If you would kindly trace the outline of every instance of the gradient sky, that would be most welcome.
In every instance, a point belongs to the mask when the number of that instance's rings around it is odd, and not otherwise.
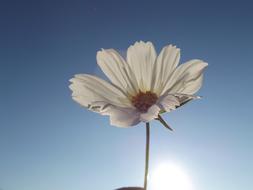
[[[145,131],[144,124],[128,129],[123,129],[110,126],[109,119],[83,109],[71,99],[68,80],[76,73],[101,74],[96,64],[96,52],[101,48],[114,48],[124,52],[128,46],[139,40],[152,41],[159,52],[164,45],[171,43],[181,48],[181,62],[196,58],[202,59],[210,64],[205,73],[204,85],[198,94],[203,96],[202,100],[194,101],[171,113],[167,113],[164,117],[175,130],[174,134],[168,131],[155,121],[151,122],[151,149],[150,172],[161,162],[175,162],[182,166],[190,175],[197,190],[245,190],[253,188],[253,151],[252,98],[253,64],[252,60],[253,50],[253,4],[245,1],[162,1],[119,0],[111,1],[67,1],[25,0],[21,1],[1,0],[0,5],[0,162],[0,190],[110,190],[122,186],[143,184],[144,164]]]

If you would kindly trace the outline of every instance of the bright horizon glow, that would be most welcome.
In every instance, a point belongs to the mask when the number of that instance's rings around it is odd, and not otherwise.
[[[176,190],[193,190],[193,186],[192,182],[190,178],[187,174],[185,170],[178,165],[173,163],[163,163],[156,168],[153,173],[150,177],[150,181],[151,189],[154,190],[169,190],[167,189]]]

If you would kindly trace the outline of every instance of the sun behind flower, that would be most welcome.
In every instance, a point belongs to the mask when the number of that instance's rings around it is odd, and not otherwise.
[[[174,46],[170,45],[164,47],[158,56],[152,43],[140,41],[129,47],[127,51],[126,61],[117,51],[110,49],[103,50],[97,52],[97,63],[111,82],[110,83],[95,76],[86,74],[77,74],[71,81],[70,89],[73,91],[72,98],[81,105],[93,111],[110,117],[111,125],[122,127],[128,127],[136,125],[140,122],[148,122],[154,119],[160,118],[160,113],[173,110],[191,100],[200,97],[194,95],[201,87],[203,79],[203,74],[204,68],[209,64],[197,59],[191,60],[178,66],[180,57],[180,50]]]

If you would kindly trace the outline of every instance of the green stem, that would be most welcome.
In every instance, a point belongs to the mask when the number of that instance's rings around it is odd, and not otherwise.
[[[149,153],[150,137],[150,125],[148,121],[146,124],[146,147],[145,162],[145,169],[144,184],[144,190],[147,190],[148,173],[149,163]]]

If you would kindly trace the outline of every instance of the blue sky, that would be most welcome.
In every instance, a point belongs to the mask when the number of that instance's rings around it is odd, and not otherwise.
[[[253,69],[252,62],[253,46],[252,3],[248,1],[123,1],[27,1],[1,0],[0,5],[0,81],[1,88],[0,99],[0,190],[99,190],[106,190],[129,185],[143,185],[145,128],[143,123],[131,129],[121,129],[110,126],[108,118],[85,110],[72,101],[68,80],[76,73],[100,74],[95,60],[96,52],[101,48],[113,48],[123,51],[137,40],[152,41],[159,52],[164,45],[172,43],[181,48],[181,62],[196,58],[202,59],[210,64],[206,71],[204,85],[198,94],[204,96],[202,100],[194,101],[164,117],[176,131],[172,134],[155,121],[151,123],[151,153],[150,168],[151,172],[160,162],[177,162],[187,170],[194,182],[196,190],[249,189],[253,187],[253,150],[252,93]]]

